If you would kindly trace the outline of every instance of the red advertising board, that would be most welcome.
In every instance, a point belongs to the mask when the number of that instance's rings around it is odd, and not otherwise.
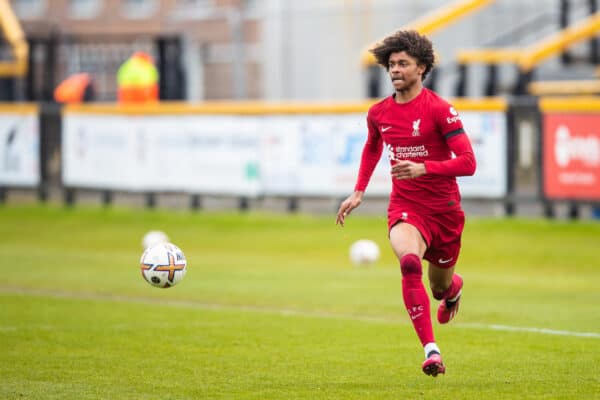
[[[544,114],[543,123],[543,150],[542,169],[544,173],[544,192],[546,197],[551,199],[588,200],[596,201],[600,200],[600,114],[554,113]]]

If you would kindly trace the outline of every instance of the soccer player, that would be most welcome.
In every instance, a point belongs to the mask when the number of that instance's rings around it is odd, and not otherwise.
[[[458,311],[463,281],[454,271],[459,254],[465,217],[460,203],[460,195],[456,177],[474,175],[476,162],[470,141],[463,128],[459,115],[451,105],[434,92],[424,87],[422,82],[434,65],[434,54],[431,41],[415,31],[399,31],[385,39],[371,50],[379,64],[386,68],[396,93],[371,106],[367,114],[368,135],[363,150],[354,192],[342,202],[337,213],[336,223],[343,227],[347,216],[361,204],[364,192],[384,149],[391,163],[392,188],[388,209],[388,228],[390,244],[399,261],[402,277],[402,290],[403,300],[417,335],[424,349],[425,360],[421,367],[425,374],[435,376],[445,373],[441,352],[435,341],[430,313],[430,300],[422,281],[422,258],[429,262],[428,275],[431,292],[434,298],[441,301],[437,314],[438,323],[449,323]]]

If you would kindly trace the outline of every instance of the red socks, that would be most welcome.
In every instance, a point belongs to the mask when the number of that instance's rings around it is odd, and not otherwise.
[[[422,267],[420,258],[415,254],[406,254],[401,258],[400,263],[402,275],[402,291],[404,303],[406,307],[416,332],[423,346],[429,343],[435,342],[433,332],[430,313],[430,303],[428,295],[422,281]]]

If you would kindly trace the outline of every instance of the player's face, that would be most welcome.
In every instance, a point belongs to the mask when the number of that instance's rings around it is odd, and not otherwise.
[[[416,84],[420,83],[422,75],[425,69],[425,65],[418,65],[417,60],[409,55],[404,51],[400,52],[391,53],[388,63],[388,72],[392,81],[392,83],[396,91],[403,91],[410,90]]]

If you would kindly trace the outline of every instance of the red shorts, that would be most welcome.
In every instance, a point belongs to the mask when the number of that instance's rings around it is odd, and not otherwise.
[[[459,255],[461,244],[461,238],[464,226],[465,219],[464,212],[460,209],[453,210],[445,213],[435,214],[421,214],[405,209],[395,209],[393,210],[388,210],[388,232],[395,225],[399,223],[407,223],[416,227],[423,237],[427,245],[427,249],[424,255],[424,259],[442,268],[448,268],[455,265]]]

